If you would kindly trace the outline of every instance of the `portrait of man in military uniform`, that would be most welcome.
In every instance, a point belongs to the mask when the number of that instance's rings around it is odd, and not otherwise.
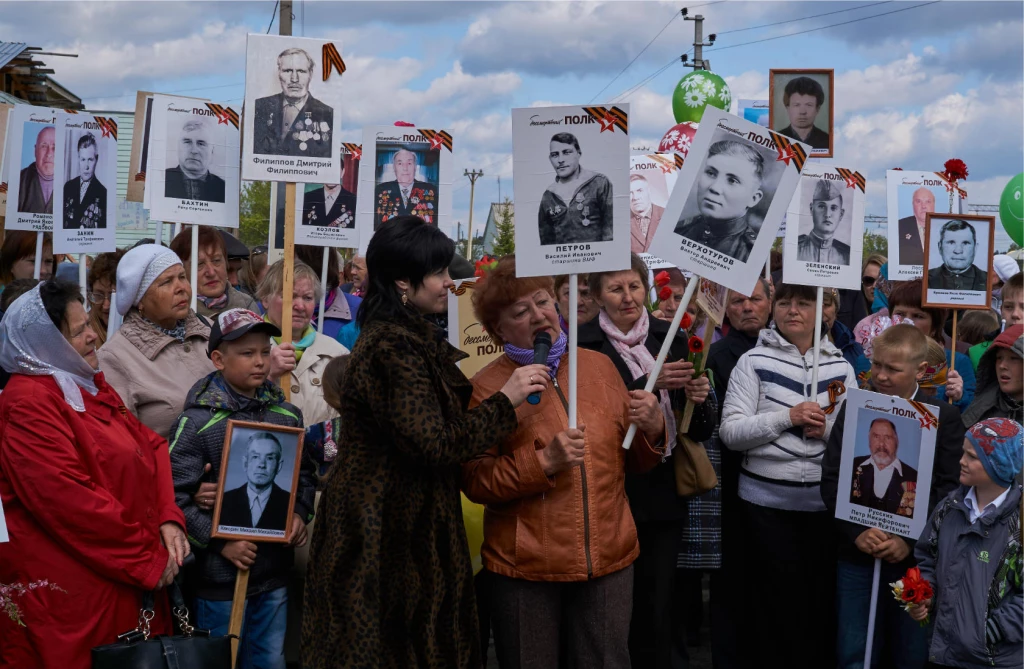
[[[97,141],[92,133],[86,132],[77,141],[77,161],[79,169],[79,175],[65,182],[63,189],[63,229],[91,229],[106,228],[107,191],[97,177],[96,172],[99,156]]]
[[[695,190],[697,214],[688,218],[680,217],[674,229],[674,233],[742,262],[746,262],[757,237],[758,226],[751,226],[751,209],[758,205],[766,195],[762,185],[765,169],[764,157],[758,150],[744,142],[726,139],[712,143],[689,198],[693,198]]]
[[[939,234],[938,248],[942,263],[928,271],[928,290],[987,291],[987,273],[974,264],[977,248],[977,234],[974,226],[964,220],[952,219],[942,223]],[[929,266],[934,265],[934,260],[929,257]]]
[[[845,222],[849,222],[844,204],[843,185],[839,182],[819,179],[815,185],[811,198],[810,209],[812,220],[812,230],[807,234],[801,234],[798,238],[798,248],[797,259],[801,261],[847,266],[850,262],[850,246],[835,239],[836,230]]]
[[[305,193],[303,201],[303,210],[302,225],[323,226],[341,228],[354,228],[356,211],[356,194],[343,187],[346,161],[342,160],[338,184],[325,184],[320,187]]]
[[[395,217],[405,215],[418,216],[429,224],[437,226],[437,185],[416,179],[419,158],[416,152],[408,148],[402,147],[392,155],[392,168],[396,179],[379,182],[375,187],[374,208],[374,230]]]
[[[580,165],[581,151],[577,138],[572,133],[557,133],[550,139],[548,158],[555,172],[555,181],[548,186],[541,197],[539,212],[539,233],[541,245],[613,241],[613,189],[610,180],[603,174],[585,169]]]
[[[315,66],[314,60],[305,50],[298,48],[289,48],[278,54],[276,74],[281,91],[276,95],[255,99],[253,153],[299,157],[329,158],[331,154],[334,113],[333,108],[314,98],[308,90]]]

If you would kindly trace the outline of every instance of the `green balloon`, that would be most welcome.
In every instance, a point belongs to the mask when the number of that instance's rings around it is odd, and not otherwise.
[[[1000,200],[999,210],[1000,218],[1003,226],[1010,237],[1019,247],[1024,247],[1024,173],[1020,173],[1011,179],[1003,190]]]
[[[698,70],[687,74],[680,80],[675,88],[672,101],[674,117],[677,123],[688,122],[700,122],[706,107],[710,105],[719,109],[728,110],[731,102],[731,91],[723,78],[709,71]]]

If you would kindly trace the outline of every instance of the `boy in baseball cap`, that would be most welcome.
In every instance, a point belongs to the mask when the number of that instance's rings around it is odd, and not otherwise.
[[[915,620],[923,621],[931,614],[935,623],[928,656],[934,666],[1020,668],[1024,644],[1024,593],[1021,539],[1021,486],[1015,480],[1024,465],[1021,425],[1010,418],[989,418],[972,426],[967,432],[963,446],[959,487],[936,507],[915,550],[922,576],[933,584],[934,597],[910,611]]]

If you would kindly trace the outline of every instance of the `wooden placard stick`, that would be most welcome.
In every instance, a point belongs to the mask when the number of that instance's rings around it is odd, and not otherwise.
[[[293,338],[292,324],[295,246],[295,218],[296,184],[290,182],[285,184],[285,213],[282,286],[281,343],[291,343]],[[280,383],[285,399],[291,401],[291,391],[290,372],[281,376]]]
[[[244,618],[244,610],[250,570],[237,570],[236,581],[232,601],[232,607],[229,622],[228,633],[235,636],[231,641],[232,669],[237,665],[237,655]]]
[[[702,336],[702,340],[704,343],[704,361],[705,367],[709,346],[709,339],[713,334],[715,326],[714,322],[705,311],[705,321]],[[679,426],[677,432],[685,434],[689,429],[695,405],[688,399],[685,405],[681,421]]]
[[[950,358],[949,371],[951,372],[955,371],[957,334],[958,320],[958,310],[954,309],[953,312],[952,333],[952,337],[950,349]],[[954,402],[952,398],[947,398],[948,404],[953,404]]]

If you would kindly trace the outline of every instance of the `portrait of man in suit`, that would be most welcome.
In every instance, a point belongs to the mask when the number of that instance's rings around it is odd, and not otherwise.
[[[871,422],[868,434],[869,455],[854,458],[850,503],[906,517],[913,517],[918,472],[898,458],[899,438],[894,424],[886,418],[878,418]]]
[[[913,215],[898,219],[899,235],[899,265],[923,265],[924,261],[923,252],[923,243],[927,214],[935,211],[935,195],[929,188],[921,186],[912,193],[912,201]]]
[[[428,224],[437,226],[437,185],[415,179],[418,165],[418,157],[416,152],[403,147],[393,154],[392,163],[395,179],[378,183],[375,190],[374,230],[380,229],[381,225],[398,216],[407,215],[419,216]]]
[[[838,228],[845,218],[845,210],[842,184],[820,178],[815,185],[810,204],[810,210],[813,226],[811,232],[798,236],[798,260],[808,262],[823,263],[847,266],[850,262],[850,246],[834,239]]]
[[[190,117],[183,125],[176,142],[177,146],[178,165],[165,170],[164,196],[169,198],[224,203],[226,188],[224,179],[210,172],[215,153],[213,134],[208,122],[203,117]]]
[[[954,219],[946,221],[941,227],[938,246],[942,264],[929,270],[928,275],[928,290],[938,289],[985,292],[987,287],[987,273],[974,265],[977,247],[977,236],[975,228],[965,220]]]
[[[643,253],[648,251],[664,211],[663,207],[654,205],[651,199],[650,183],[646,177],[641,174],[633,174],[630,178],[631,247],[632,253]]]
[[[300,48],[289,48],[278,54],[276,76],[281,92],[274,95],[256,99],[254,113],[254,140],[253,153],[260,154],[325,158],[331,157],[331,134],[334,130],[334,109],[316,99],[308,90],[315,70],[315,62],[307,52]]]
[[[107,190],[95,175],[99,156],[98,147],[95,137],[92,133],[86,132],[77,141],[77,154],[79,175],[65,183],[63,189],[63,229],[89,229],[106,228]]]
[[[254,433],[247,438],[243,460],[247,483],[223,494],[219,525],[224,526],[286,531],[290,493],[278,486],[274,482],[284,463],[283,445],[273,433],[266,431]]]
[[[24,213],[53,214],[54,155],[55,151],[55,126],[45,126],[37,134],[34,149],[34,161],[20,171],[20,179],[17,211]],[[25,123],[26,128],[37,125]]]
[[[750,223],[750,210],[758,204],[765,195],[762,185],[765,167],[763,155],[748,144],[734,140],[722,140],[712,144],[698,175],[695,189],[698,214],[687,219],[680,218],[674,230],[675,233],[742,262],[746,262],[757,236],[757,229]]]
[[[356,202],[356,194],[344,188],[345,160],[342,160],[338,184],[325,184],[320,187],[305,193],[303,201],[303,208],[302,225],[324,226],[342,228],[354,228],[355,224]]]

